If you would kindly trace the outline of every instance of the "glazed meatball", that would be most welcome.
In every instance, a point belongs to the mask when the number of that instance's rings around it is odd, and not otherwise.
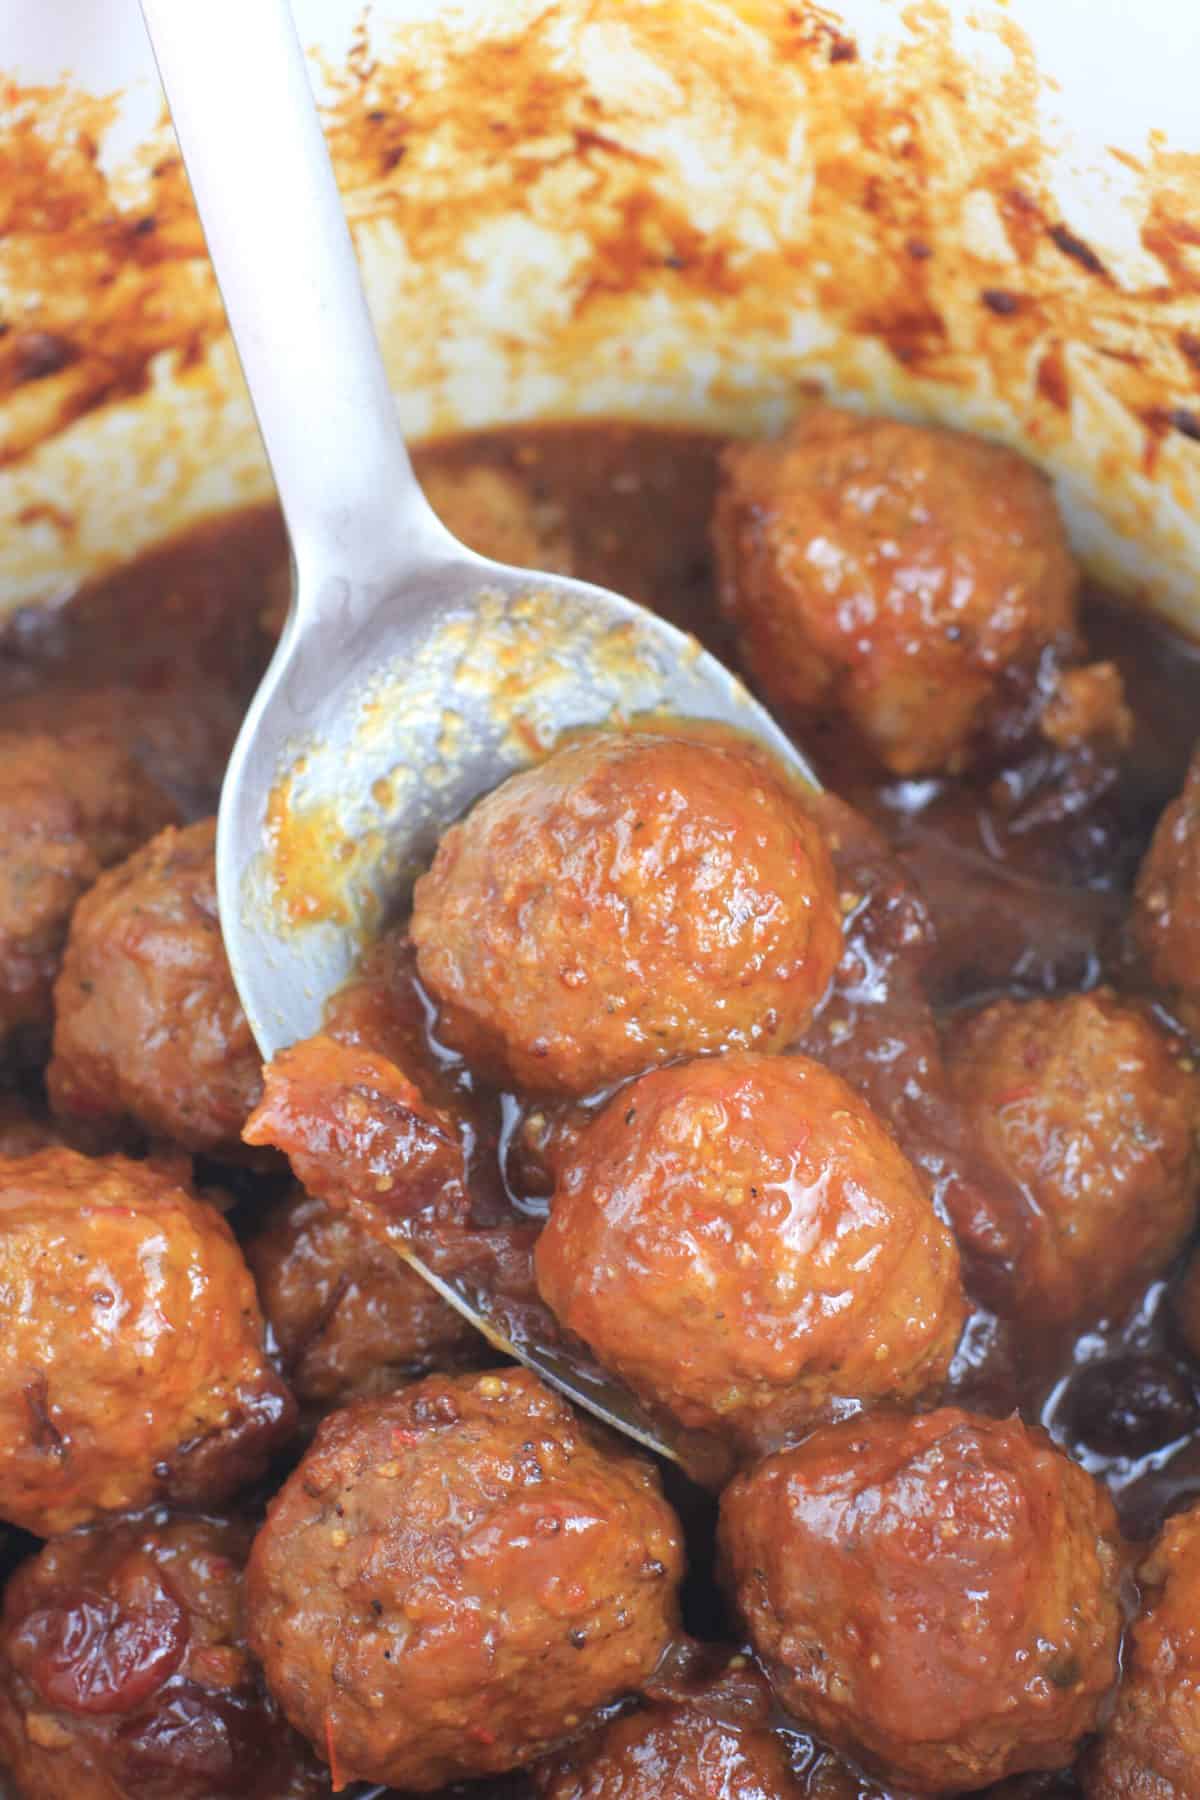
[[[556,1316],[639,1394],[691,1427],[748,1436],[764,1425],[794,1427],[831,1413],[842,1401],[910,1398],[937,1387],[947,1370],[964,1317],[957,1251],[921,1180],[868,1105],[838,1077],[807,1057],[735,1053],[648,1073],[611,1100],[566,1156],[535,1257],[539,1287]]]
[[[302,1404],[323,1410],[357,1396],[383,1394],[435,1368],[444,1368],[478,1358],[484,1342],[469,1324],[394,1252],[378,1244],[354,1219],[332,1213],[321,1201],[298,1188],[277,1206],[244,1251],[293,1392]]]
[[[1074,640],[1078,577],[1049,483],[1011,451],[963,435],[819,406],[806,413],[780,441],[737,444],[725,451],[714,525],[721,599],[734,624],[746,664],[769,698],[813,726],[847,720],[876,759],[896,774],[948,771],[966,766],[989,709],[1000,703],[1003,682],[1020,669],[1032,674],[1045,647]]]
[[[1184,1022],[1194,1032],[1200,1032],[1200,754],[1194,754],[1182,792],[1163,812],[1138,875],[1132,919],[1134,936],[1153,983],[1170,996]]]
[[[451,1780],[509,1770],[545,1752],[585,1723],[591,1711],[637,1689],[654,1669],[672,1633],[682,1560],[678,1527],[649,1464],[593,1432],[530,1373],[511,1369],[480,1376],[432,1377],[384,1400],[358,1402],[322,1423],[313,1448],[276,1498],[253,1549],[248,1574],[250,1639],[283,1710],[329,1761],[336,1783],[362,1778],[424,1792]]]
[[[0,1043],[34,1052],[44,1047],[52,1022],[52,989],[74,904],[107,866],[122,859],[175,816],[173,805],[120,748],[99,732],[80,728],[57,738],[35,732],[0,732],[0,838],[5,848],[0,864]]]
[[[567,744],[541,765],[511,778],[442,838],[432,869],[416,885],[412,931],[421,976],[440,1006],[444,1036],[482,1070],[535,1091],[583,1094],[668,1059],[731,1047],[782,1048],[802,1029],[828,986],[840,949],[840,919],[829,851],[811,815],[764,752],[737,737],[600,732]]]
[[[770,1727],[771,1697],[766,1683],[745,1657],[735,1656],[724,1671],[703,1685],[689,1683],[674,1694],[657,1679],[653,1704],[620,1717],[533,1770],[533,1786],[540,1800],[803,1800],[808,1791],[792,1772],[783,1739]]]
[[[1035,1213],[1018,1280],[1018,1311],[1027,1318],[1062,1323],[1119,1311],[1164,1267],[1187,1235],[1196,1216],[1197,1172],[1195,1138],[1200,1092],[1175,1044],[1149,1017],[1104,989],[1092,993],[1052,999],[1001,1000],[960,1021],[948,1039],[947,1058],[952,1082],[988,1150],[1031,1195]]]
[[[0,1632],[0,1753],[10,1766],[24,1800],[228,1800],[313,1800],[328,1789],[305,1742],[287,1726],[258,1678],[245,1644],[241,1576],[252,1533],[242,1523],[156,1513],[59,1537],[23,1566],[8,1584]]]
[[[1099,1741],[1082,1763],[1082,1785],[1088,1800],[1195,1800],[1200,1791],[1200,1507],[1171,1518],[1137,1571],[1143,1604],[1125,1645],[1123,1678],[1114,1711]]]
[[[735,1480],[722,1498],[720,1536],[724,1566],[747,1630],[785,1708],[827,1740],[885,1778],[937,1793],[976,1789],[1007,1775],[1068,1765],[1081,1738],[1096,1727],[1117,1677],[1122,1614],[1119,1596],[1122,1554],[1113,1508],[1105,1491],[1043,1436],[1013,1419],[999,1421],[947,1409],[916,1417],[878,1413],[819,1429],[798,1447],[772,1456]]]
[[[52,1105],[59,1114],[113,1127],[128,1116],[149,1133],[167,1137],[193,1151],[221,1154],[237,1148],[241,1129],[261,1090],[261,1061],[234,987],[220,932],[215,881],[215,821],[210,819],[178,831],[170,828],[100,880],[76,910],[55,992],[54,1052],[47,1079]]]
[[[65,1530],[109,1512],[168,1498],[189,1502],[221,1498],[257,1473],[292,1425],[293,1401],[264,1356],[262,1322],[248,1269],[222,1216],[155,1165],[119,1157],[89,1158],[67,1149],[52,1149],[0,1164],[0,1294],[6,1325],[0,1337],[0,1516],[41,1536]]]

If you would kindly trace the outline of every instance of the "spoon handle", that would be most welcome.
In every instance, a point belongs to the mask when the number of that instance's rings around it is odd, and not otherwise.
[[[408,457],[288,0],[142,0],[142,9],[229,320],[282,504],[296,568],[299,609],[318,608],[330,574],[372,590],[397,565],[432,558],[450,542],[424,498]]]

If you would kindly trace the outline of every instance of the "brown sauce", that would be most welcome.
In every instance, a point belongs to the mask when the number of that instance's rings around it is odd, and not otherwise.
[[[1119,662],[1136,718],[1135,740],[1118,773],[1081,781],[1044,761],[1022,763],[1020,775],[975,783],[875,780],[829,742],[805,742],[831,786],[883,830],[925,894],[938,931],[925,983],[936,1006],[949,1009],[1000,992],[1045,993],[1121,978],[1120,929],[1134,873],[1162,806],[1180,786],[1190,750],[1200,649],[1093,592],[1084,615],[1092,654]],[[67,717],[100,718],[117,731],[194,817],[212,810],[240,716],[271,650],[269,619],[287,580],[284,540],[277,515],[263,510],[210,525],[77,596],[9,618],[0,629],[0,728],[53,727]],[[653,605],[730,660],[731,640],[715,606],[708,532],[719,442],[703,435],[609,424],[517,429],[465,438],[418,452],[418,469],[446,480],[480,464],[510,472],[560,521],[575,573]],[[1127,1319],[1065,1341],[1031,1343],[981,1307],[972,1317],[955,1365],[953,1390],[969,1406],[1039,1418],[1083,1465],[1109,1483],[1129,1532],[1148,1536],[1170,1509],[1200,1493],[1200,1371],[1171,1334],[1164,1281],[1153,1282]],[[695,1540],[694,1567],[707,1568],[712,1505],[671,1473],[670,1484]],[[706,1581],[688,1596],[689,1626],[703,1635],[719,1635],[727,1625]],[[883,1019],[893,1036],[904,1034],[904,997],[891,994]],[[796,1741],[797,1772],[814,1772],[822,1755],[801,1734]],[[545,1200],[509,1182],[509,1200],[536,1218]],[[1066,1793],[1036,1781],[1005,1793]],[[239,1178],[252,1197],[256,1177]]]

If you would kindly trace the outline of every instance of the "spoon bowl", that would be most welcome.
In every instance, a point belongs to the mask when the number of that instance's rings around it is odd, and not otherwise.
[[[216,869],[223,937],[239,995],[265,1060],[320,1028],[326,1000],[346,981],[365,945],[399,915],[440,834],[479,797],[547,751],[566,731],[663,715],[730,725],[759,739],[802,781],[817,786],[813,770],[744,686],[692,638],[623,597],[579,581],[503,566],[470,552],[443,527],[424,499],[407,454],[287,0],[206,0],[203,6],[141,1],[215,270],[282,504],[293,560],[292,604],[278,648],[243,725],[222,789]],[[622,1386],[569,1349],[509,1341],[480,1300],[433,1274],[414,1247],[401,1253],[482,1332],[611,1424],[666,1455],[677,1452]]]
[[[655,716],[716,722],[752,733],[807,782],[815,779],[784,735],[739,682],[692,638],[618,595],[581,582],[488,563],[447,536],[444,557],[393,574],[384,601],[329,574],[327,592],[304,627],[296,613],[246,719],[223,786],[218,835],[218,887],[226,947],[244,1008],[265,1058],[320,1029],[325,1002],[347,979],[366,944],[406,911],[414,880],[429,863],[439,837],[476,799],[543,754],[568,731]]]

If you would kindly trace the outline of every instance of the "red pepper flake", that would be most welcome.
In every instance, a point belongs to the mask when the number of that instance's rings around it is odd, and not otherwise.
[[[1029,1085],[1011,1089],[997,1097],[996,1105],[1001,1108],[1032,1098],[1036,1091],[1035,1086]]]
[[[323,1717],[325,1753],[330,1772],[331,1782],[334,1791],[339,1791],[347,1784],[338,1765],[334,1733],[335,1729],[332,1709],[326,1709]]]

